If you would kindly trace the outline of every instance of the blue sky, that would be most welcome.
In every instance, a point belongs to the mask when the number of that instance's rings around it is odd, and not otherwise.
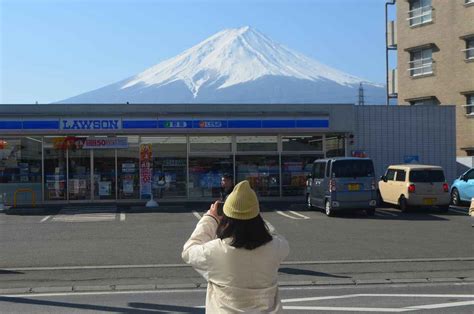
[[[384,0],[262,0],[258,1],[194,0],[81,0],[0,0],[0,103],[47,103],[57,101],[125,79],[185,50],[223,29],[248,25],[257,29],[274,40],[334,68],[376,82],[385,83],[385,53]]]

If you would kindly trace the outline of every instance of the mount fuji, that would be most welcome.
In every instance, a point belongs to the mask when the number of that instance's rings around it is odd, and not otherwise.
[[[383,104],[385,97],[385,86],[365,80],[330,67],[277,43],[255,29],[247,27],[223,30],[173,58],[164,61],[134,76],[101,88],[57,102],[71,104],[86,103],[236,103],[357,103],[359,91],[359,84],[362,83],[367,104]]]

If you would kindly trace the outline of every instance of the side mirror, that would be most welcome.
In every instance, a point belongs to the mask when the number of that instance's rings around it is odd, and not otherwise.
[[[464,175],[463,174],[460,178],[461,180],[467,182],[468,180],[466,176]]]
[[[386,183],[388,181],[386,176],[381,176],[380,180],[381,180]]]

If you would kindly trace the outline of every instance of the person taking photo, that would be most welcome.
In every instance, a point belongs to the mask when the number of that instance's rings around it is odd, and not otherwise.
[[[223,206],[223,215],[219,216],[217,211],[218,201],[211,205],[209,210],[200,220],[188,241],[184,244],[182,255],[183,260],[189,264],[207,280],[206,313],[234,313],[238,312],[265,313],[282,313],[282,307],[278,289],[277,277],[280,264],[289,255],[289,244],[282,236],[275,234],[270,234],[269,230],[260,214],[259,203],[256,193],[252,190],[248,181],[241,181],[228,196]]]

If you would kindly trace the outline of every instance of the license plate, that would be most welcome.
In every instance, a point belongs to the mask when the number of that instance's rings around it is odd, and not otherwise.
[[[423,199],[423,204],[426,205],[434,205],[436,201],[436,199],[434,198],[427,198]]]
[[[349,184],[348,186],[348,190],[351,191],[356,191],[360,190],[360,185],[358,184]]]

